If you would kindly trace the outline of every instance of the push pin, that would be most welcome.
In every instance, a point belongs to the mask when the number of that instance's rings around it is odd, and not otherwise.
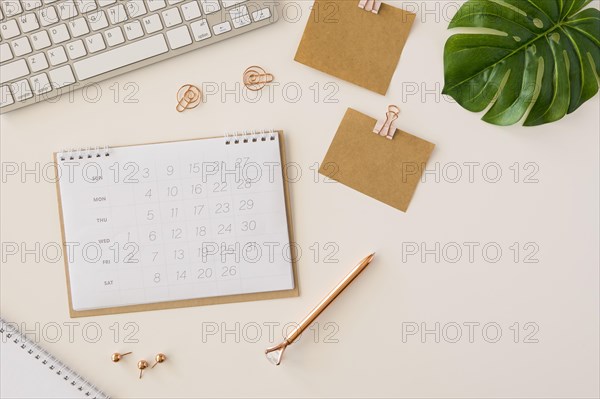
[[[163,353],[158,353],[155,357],[155,362],[152,368],[154,368],[157,364],[162,363],[167,359],[166,355],[162,354]]]
[[[140,360],[137,365],[137,367],[140,371],[139,378],[140,380],[142,377],[143,370],[147,368],[148,366],[148,362],[145,360]]]
[[[262,68],[258,66],[250,66],[244,71],[243,78],[243,83],[249,90],[256,91],[260,90],[265,87],[266,84],[272,82],[274,79],[274,74],[268,73]]]
[[[117,362],[119,362],[122,358],[123,357],[132,353],[133,352],[128,352],[123,354],[117,353],[113,353],[111,357],[111,360],[116,363]]]

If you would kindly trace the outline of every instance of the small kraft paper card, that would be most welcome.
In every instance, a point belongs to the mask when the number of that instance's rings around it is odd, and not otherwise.
[[[385,117],[378,121],[351,108],[347,110],[319,170],[320,174],[337,181],[364,194],[402,211],[406,212],[424,170],[435,145],[425,140],[395,128],[392,122],[398,115],[391,105]]]
[[[336,77],[383,95],[386,94],[416,15],[390,5],[377,3],[377,10],[368,11],[369,6],[360,9],[359,4],[363,6],[369,1],[349,0],[315,0],[313,7],[295,57],[296,61]]]

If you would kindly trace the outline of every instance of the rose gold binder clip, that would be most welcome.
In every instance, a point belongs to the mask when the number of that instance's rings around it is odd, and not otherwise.
[[[274,79],[274,75],[268,73],[262,68],[258,66],[250,66],[244,71],[243,76],[243,82],[246,87],[250,90],[255,91],[261,90],[268,83],[272,82]]]
[[[389,105],[386,114],[386,119],[377,121],[373,130],[373,132],[389,139],[393,139],[396,129],[394,125],[394,122],[398,117],[400,110],[397,106],[393,105]]]
[[[347,274],[341,282],[336,285],[318,305],[301,321],[297,327],[292,330],[280,344],[267,349],[265,352],[266,358],[275,365],[280,365],[285,349],[299,338],[303,331],[307,329],[320,314],[340,295],[343,290],[351,284],[362,271],[370,264],[376,253],[372,253],[361,261]]]
[[[378,14],[379,10],[381,6],[381,1],[377,0],[360,0],[358,6],[360,8],[373,13]]]
[[[180,88],[177,94],[177,100],[178,102],[176,108],[177,112],[182,112],[188,109],[192,109],[198,106],[202,99],[202,94],[201,90],[197,87],[190,84],[186,84]]]

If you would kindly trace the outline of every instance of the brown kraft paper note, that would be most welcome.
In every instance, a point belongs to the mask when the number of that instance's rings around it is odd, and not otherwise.
[[[426,165],[435,145],[427,141],[398,129],[392,140],[372,132],[377,120],[352,109],[348,108],[320,168],[319,173],[362,193],[402,211],[406,212]]]
[[[383,95],[387,93],[388,88],[415,18],[414,14],[384,3],[381,5],[378,15],[358,7],[359,0],[315,0],[309,19],[295,57],[296,61],[331,75],[342,79]]]

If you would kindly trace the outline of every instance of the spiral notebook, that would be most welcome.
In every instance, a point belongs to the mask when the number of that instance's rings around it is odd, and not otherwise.
[[[0,317],[0,398],[49,398],[66,399],[87,398],[94,399],[109,398],[106,394],[83,377],[45,350],[35,342],[29,339],[19,331],[17,323],[6,322]]]
[[[269,131],[213,138],[108,148],[67,151],[53,154],[61,177],[57,184],[64,247],[70,314],[75,317],[297,296],[294,248],[288,190],[285,173],[285,151],[282,132]]]

